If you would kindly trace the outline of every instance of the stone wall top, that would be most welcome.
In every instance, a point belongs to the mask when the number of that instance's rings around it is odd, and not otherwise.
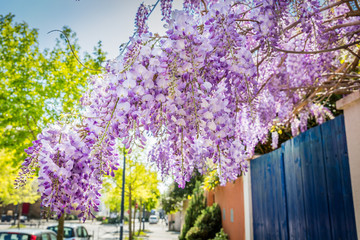
[[[340,110],[344,110],[344,109],[349,107],[352,104],[358,101],[360,101],[360,91],[357,91],[341,99],[336,102],[336,108]]]

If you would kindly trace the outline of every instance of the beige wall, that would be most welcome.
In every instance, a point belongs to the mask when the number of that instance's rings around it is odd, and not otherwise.
[[[244,205],[245,235],[245,240],[252,240],[253,238],[253,229],[252,210],[252,206],[251,187],[251,174],[250,170],[251,170],[250,166],[250,162],[248,162],[249,166],[248,171],[243,177],[243,181],[244,187],[243,185],[244,197]]]
[[[182,231],[185,221],[186,210],[187,210],[189,204],[189,200],[187,199],[185,200],[183,200],[183,202],[181,214],[181,223],[180,232]]]
[[[180,211],[173,214],[169,214],[168,217],[168,230],[171,231],[180,231],[181,227],[181,211]]]
[[[336,103],[337,108],[344,110],[344,114],[346,134],[347,145],[348,147],[349,161],[351,180],[355,213],[357,232],[358,237],[360,240],[360,92],[358,91],[347,96]]]
[[[180,211],[178,212],[177,213],[176,211],[175,216],[174,231],[180,231],[181,229],[181,218],[182,212]]]

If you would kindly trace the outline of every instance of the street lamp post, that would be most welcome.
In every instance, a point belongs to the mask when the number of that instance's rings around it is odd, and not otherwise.
[[[124,198],[125,180],[125,155],[126,157],[125,151],[125,147],[123,150],[123,171],[122,188],[122,197],[121,208],[120,225],[120,240],[124,239],[123,238],[123,234],[124,218],[124,203],[125,199]]]
[[[143,232],[145,229],[145,202],[143,205],[143,216],[142,220],[143,224]]]

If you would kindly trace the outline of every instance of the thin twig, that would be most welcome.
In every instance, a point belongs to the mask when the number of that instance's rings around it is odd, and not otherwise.
[[[157,0],[157,1],[153,6],[153,7],[150,12],[147,16],[147,20],[148,19],[156,7],[160,1],[161,0]],[[123,54],[125,50],[128,46],[130,44],[131,40],[129,40],[123,48],[120,53],[118,57],[119,57]],[[134,32],[131,38],[134,38],[136,36],[137,32]]]
[[[348,51],[352,54],[359,59],[360,59],[360,56],[348,47],[345,49]]]
[[[74,50],[70,42],[70,41],[67,36],[63,31],[55,29],[56,30],[49,31],[47,34],[54,32],[59,32],[63,34],[64,35],[67,42],[70,48],[72,53],[78,62],[85,68],[89,70],[96,71],[103,71],[100,69],[94,69],[86,67],[79,59]]]
[[[259,24],[260,24],[260,22],[256,20],[250,19],[237,19],[234,21],[246,21],[255,22]]]
[[[208,11],[207,6],[204,0],[201,0],[202,4],[203,3],[205,10],[204,10],[206,14]]]

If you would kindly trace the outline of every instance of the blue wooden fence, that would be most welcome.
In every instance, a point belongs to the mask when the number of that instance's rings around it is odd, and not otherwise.
[[[312,240],[335,239],[357,240],[348,158],[343,115],[320,126],[315,127],[286,142],[278,149],[251,161],[251,175],[254,239],[305,239]]]

